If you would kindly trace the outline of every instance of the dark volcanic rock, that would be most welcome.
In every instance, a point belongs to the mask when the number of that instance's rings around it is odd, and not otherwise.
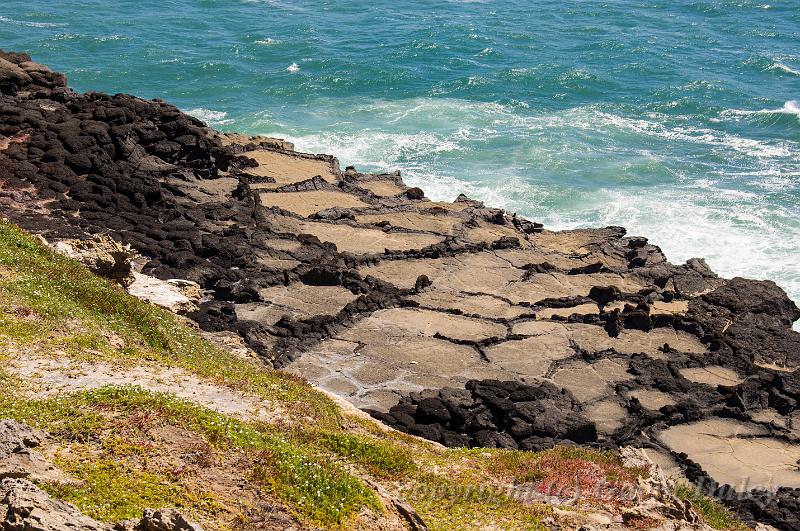
[[[737,277],[730,280],[723,286],[692,301],[690,306],[693,315],[718,341],[731,348],[736,355],[750,357],[754,362],[793,366],[800,366],[800,335],[791,330],[791,324],[800,318],[800,310],[774,282],[751,280]]]
[[[582,415],[580,405],[569,392],[548,382],[531,385],[513,381],[473,380],[468,382],[464,390],[449,388],[442,389],[434,396],[412,392],[386,413],[370,412],[376,417],[400,430],[452,446],[468,446],[514,448],[538,450],[550,447],[561,442],[592,443],[597,441],[596,427]]]
[[[316,367],[324,372],[349,355],[372,364],[359,389],[365,394],[418,388],[431,380],[450,387],[407,394],[386,413],[372,413],[397,429],[451,446],[483,446],[536,450],[560,443],[651,446],[668,452],[657,436],[671,427],[708,419],[730,419],[763,429],[767,437],[797,444],[796,422],[800,393],[800,335],[790,329],[800,310],[774,282],[719,278],[698,258],[676,267],[646,238],[628,237],[623,227],[554,232],[461,195],[453,204],[429,202],[420,188],[406,188],[398,174],[365,175],[349,167],[343,175],[333,157],[299,154],[281,140],[222,136],[164,101],[69,91],[64,76],[35,63],[27,55],[0,52],[0,206],[4,217],[49,239],[86,239],[101,233],[130,246],[147,259],[142,272],[161,278],[195,280],[210,297],[190,316],[206,331],[235,331],[269,363],[281,368],[304,355],[311,358],[336,338],[343,350]],[[797,530],[798,491],[782,488],[775,497],[753,491],[728,503],[745,518]],[[686,455],[675,456],[693,482],[713,484],[712,493],[726,499],[720,487]],[[411,312],[378,323],[389,331],[357,328],[382,310]]]

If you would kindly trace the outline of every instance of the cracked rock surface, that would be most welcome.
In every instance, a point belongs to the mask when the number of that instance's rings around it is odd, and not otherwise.
[[[0,210],[5,217],[51,241],[106,234],[147,258],[142,273],[164,280],[177,279],[195,282],[206,296],[189,315],[206,331],[234,331],[269,364],[295,373],[369,411],[395,428],[453,446],[484,446],[537,449],[560,443],[582,443],[608,447],[637,446],[677,463],[691,480],[722,496],[746,519],[799,530],[800,436],[800,335],[790,328],[800,311],[777,284],[767,281],[718,278],[700,258],[673,266],[657,246],[618,227],[556,231],[459,195],[452,203],[427,200],[422,189],[406,187],[399,173],[366,175],[351,167],[342,171],[335,157],[297,153],[289,143],[274,139],[219,134],[162,101],[70,91],[62,75],[31,67],[23,54],[0,53],[13,75],[0,84]]]

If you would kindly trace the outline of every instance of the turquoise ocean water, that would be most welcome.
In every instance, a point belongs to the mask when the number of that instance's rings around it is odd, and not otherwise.
[[[406,182],[423,187],[432,198],[451,200],[460,192],[560,228],[616,224],[661,245],[673,263],[701,255],[721,274],[774,279],[800,302],[800,0],[561,0],[557,1],[287,0],[4,0],[0,5],[0,48],[30,51],[35,59],[67,73],[74,88],[164,98],[221,129],[280,135],[295,142],[300,150],[331,153],[363,170],[403,170]]]

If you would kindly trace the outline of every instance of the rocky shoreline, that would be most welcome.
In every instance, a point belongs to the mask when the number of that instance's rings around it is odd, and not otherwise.
[[[624,444],[646,448],[651,458],[726,501],[745,521],[767,523],[782,529],[800,529],[800,335],[790,327],[800,316],[797,307],[774,282],[719,278],[700,260],[671,265],[658,247],[617,227],[557,232],[462,196],[451,203],[429,201],[422,190],[405,186],[399,173],[376,175],[341,169],[335,157],[297,153],[291,144],[275,139],[219,134],[165,102],[142,100],[129,95],[79,94],[67,88],[66,79],[22,54],[0,52],[0,214],[50,241],[107,235],[142,255],[142,273],[152,277],[196,282],[203,291],[199,306],[185,314],[206,331],[234,331],[269,364],[295,373],[361,407],[395,428],[448,445],[541,449],[557,444],[587,444],[614,449]]]

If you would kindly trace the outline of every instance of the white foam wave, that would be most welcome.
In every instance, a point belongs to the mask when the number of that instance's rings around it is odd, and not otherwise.
[[[721,116],[731,117],[740,116],[779,114],[791,114],[800,117],[800,107],[796,100],[791,100],[784,103],[783,107],[777,109],[747,110],[739,110],[735,109],[725,110],[721,112]]]
[[[297,63],[293,62],[290,66],[286,68],[286,72],[287,71],[291,73],[295,73],[299,71],[300,69],[299,65]]]
[[[65,23],[52,23],[44,22],[24,21],[18,20],[3,16],[0,16],[0,22],[3,22],[15,25],[28,27],[45,28],[50,28],[63,27],[68,25]]]
[[[409,134],[384,132],[364,129],[360,134],[352,134],[345,132],[332,132],[288,137],[299,151],[335,153],[343,161],[357,166],[389,170],[400,166],[404,169],[414,168],[419,170],[425,166],[418,161],[439,153],[461,150],[458,142],[445,136],[432,133]],[[267,135],[279,133],[276,131]]]
[[[791,67],[779,61],[774,61],[768,68],[769,70],[782,71],[782,72],[798,76],[800,76],[800,70]]]
[[[715,272],[725,277],[740,276],[759,279],[767,278],[775,280],[796,301],[800,301],[800,270],[796,266],[796,257],[800,255],[800,226],[796,209],[775,207],[736,197],[736,194],[710,196],[706,193],[692,196],[686,190],[664,189],[655,193],[651,189],[644,193],[615,190],[603,190],[599,192],[600,200],[594,208],[572,214],[572,218],[592,219],[591,222],[563,223],[557,215],[551,215],[549,220],[554,227],[592,226],[598,223],[623,225],[633,234],[646,235],[653,243],[658,244],[673,263],[681,263],[692,257],[704,257]],[[800,322],[795,327],[800,330]]]
[[[460,149],[470,149],[470,144],[500,138],[515,139],[515,142],[533,141],[553,150],[554,160],[541,162],[556,162],[566,154],[561,150],[574,149],[574,142],[584,138],[590,139],[591,150],[606,145],[608,149],[617,149],[619,135],[632,134],[675,143],[697,144],[727,158],[741,158],[744,164],[772,165],[796,164],[800,158],[800,142],[791,139],[771,140],[754,139],[712,128],[670,124],[672,118],[655,113],[643,118],[633,118],[611,113],[592,107],[577,107],[553,113],[538,113],[527,111],[523,106],[430,97],[403,100],[360,102],[349,105],[345,102],[326,104],[320,101],[314,118],[319,121],[319,126],[297,136],[324,129],[330,124],[359,123],[373,134],[384,134],[391,138],[391,131],[414,135],[420,131],[435,132],[442,142],[456,143]],[[795,114],[798,110],[797,102],[789,101],[778,112]],[[256,124],[271,128],[275,122]],[[342,136],[348,137],[352,134],[342,131]]]
[[[303,6],[299,5],[299,3],[288,2],[283,2],[276,0],[240,0],[246,4],[264,4],[274,8],[277,8],[287,10],[302,10]]]
[[[609,125],[641,134],[657,137],[666,140],[702,144],[715,148],[729,149],[757,159],[771,159],[793,157],[800,151],[800,144],[788,140],[782,141],[766,142],[712,129],[692,126],[667,126],[663,122],[629,118],[598,111],[598,116]],[[586,124],[577,123],[577,127],[594,127],[596,123],[590,122]]]
[[[599,110],[592,107],[578,107],[552,114],[540,114],[520,113],[520,107],[487,102],[473,102],[454,99],[434,98],[418,98],[410,100],[388,102],[378,101],[369,106],[376,115],[393,124],[431,124],[437,128],[442,125],[463,123],[477,126],[488,138],[498,134],[522,137],[533,137],[550,132],[554,129],[577,130],[612,134],[617,131],[625,131],[669,141],[702,144],[718,150],[730,150],[761,160],[783,159],[797,156],[800,151],[800,143],[791,140],[765,141],[748,138],[718,130],[688,125],[667,126],[668,117],[654,114],[645,119],[627,117]],[[795,114],[799,112],[797,101],[789,101],[780,109],[772,112]]]
[[[227,112],[222,111],[218,111],[202,108],[197,108],[184,111],[191,116],[203,121],[209,125],[214,126],[226,125],[232,123],[233,119],[227,119]]]
[[[281,41],[271,38],[267,38],[254,41],[255,44],[266,46],[278,44],[282,43],[281,42]]]
[[[800,252],[800,212],[795,204],[782,210],[777,202],[766,200],[757,190],[782,194],[795,189],[800,172],[800,143],[756,140],[713,129],[671,124],[671,118],[656,114],[634,119],[587,106],[539,115],[519,106],[444,98],[417,98],[405,100],[320,104],[305,130],[287,131],[272,114],[264,114],[254,124],[254,132],[286,137],[302,151],[333,153],[345,164],[353,164],[363,171],[391,171],[400,168],[408,185],[421,186],[432,199],[452,201],[459,193],[535,218],[556,229],[580,226],[622,225],[662,246],[671,261],[678,263],[695,256],[705,257],[716,271],[726,276],[739,275],[773,279],[800,302],[800,272],[795,264]],[[662,185],[652,180],[646,187],[638,179],[636,164],[651,165],[673,175],[675,170],[662,162],[653,150],[631,150],[633,168],[630,180],[589,189],[573,187],[566,181],[537,178],[543,169],[550,174],[575,171],[574,154],[583,147],[596,155],[598,180],[603,183],[602,173],[616,174],[624,165],[602,167],[603,152],[628,144],[652,143],[656,141],[698,144],[730,159],[745,154],[734,166],[743,172],[738,178],[722,170],[697,180],[674,174],[680,184]],[[741,190],[729,183],[747,178],[756,189]],[[502,143],[502,157],[490,157],[494,143]]]
[[[113,35],[95,37],[96,42],[105,42],[123,40],[127,40],[127,37],[120,35],[115,34]]]

